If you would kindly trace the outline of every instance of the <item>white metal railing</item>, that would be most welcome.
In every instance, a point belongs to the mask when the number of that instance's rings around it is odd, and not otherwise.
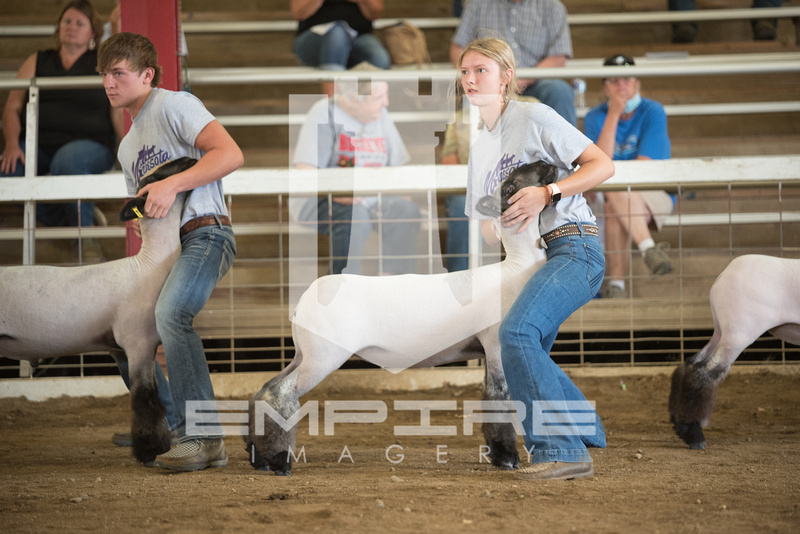
[[[570,26],[581,26],[621,24],[664,23],[688,21],[719,21],[744,20],[762,18],[793,18],[800,17],[800,7],[787,7],[776,8],[742,9],[713,9],[686,11],[664,11],[568,14],[568,22]],[[223,33],[295,32],[297,28],[297,21],[291,20],[238,21],[218,22],[205,22],[186,20],[181,23],[185,34]],[[455,17],[441,17],[419,18],[385,18],[376,20],[374,24],[376,29],[381,29],[406,20],[423,29],[456,28],[460,20]],[[52,35],[54,29],[53,25],[8,25],[0,27],[0,37],[14,37],[47,36]]]
[[[755,191],[770,189],[780,196],[781,187],[792,186],[792,199],[784,198],[778,210],[744,213],[729,211],[707,214],[677,211],[670,219],[678,228],[678,236],[687,236],[704,229],[691,230],[691,226],[712,224],[729,226],[745,224],[778,224],[777,228],[788,237],[795,234],[800,218],[800,201],[797,186],[800,181],[800,154],[781,156],[698,158],[684,158],[661,161],[625,161],[616,163],[617,173],[602,188],[667,189],[685,191],[697,188],[721,191],[751,188]],[[224,179],[225,191],[234,221],[234,230],[240,237],[280,233],[282,238],[297,230],[296,226],[279,221],[251,222],[237,218],[236,207],[242,203],[238,198],[273,196],[285,199],[290,194],[348,191],[354,182],[353,172],[363,175],[355,178],[360,183],[367,182],[381,193],[426,192],[430,200],[432,191],[453,192],[464,190],[466,167],[437,165],[385,168],[305,170],[264,168],[239,170]],[[288,291],[285,282],[253,280],[247,269],[286,263],[285,257],[236,260],[228,282],[221,285],[219,300],[230,304],[203,312],[197,319],[204,338],[223,344],[221,348],[209,347],[210,363],[220,373],[225,366],[233,370],[239,365],[286,363],[291,356],[292,347],[283,343],[276,350],[257,346],[235,349],[233,340],[255,335],[239,325],[241,320],[248,325],[257,319],[265,326],[260,336],[288,338],[290,330],[285,300],[260,300],[249,296],[240,301],[238,295],[266,290]],[[126,190],[120,172],[102,175],[0,179],[0,202],[26,202],[83,199],[94,200],[125,198]],[[708,316],[708,300],[695,294],[685,294],[683,284],[710,285],[715,274],[705,269],[701,275],[681,273],[675,294],[606,309],[610,302],[596,302],[586,307],[587,318],[573,318],[564,333],[591,328],[592,313],[618,317],[620,331],[630,327],[632,338],[641,333],[627,322],[653,313],[639,310],[640,305],[658,309],[702,310]],[[666,328],[691,329],[708,328],[709,319],[682,312],[679,328],[674,317]],[[730,244],[721,243],[704,252],[712,258],[730,257],[742,252]],[[590,341],[581,341],[580,362],[593,351]],[[698,249],[680,249],[680,237],[675,254],[691,259]],[[791,238],[786,254],[797,257],[798,252],[795,238]],[[271,354],[254,360],[248,351],[258,351]],[[691,353],[691,348],[667,349],[668,353]],[[774,247],[768,253],[783,254],[783,247]],[[43,230],[36,230],[31,237],[41,238]],[[220,322],[231,325],[229,331],[219,327]],[[690,340],[681,333],[680,346]],[[112,227],[122,237],[122,226]],[[91,363],[86,369],[105,364]],[[659,330],[657,325],[642,330]],[[566,345],[578,343],[567,339]],[[285,280],[285,273],[276,278]],[[632,356],[631,363],[640,363]],[[672,339],[666,334],[665,343]]]

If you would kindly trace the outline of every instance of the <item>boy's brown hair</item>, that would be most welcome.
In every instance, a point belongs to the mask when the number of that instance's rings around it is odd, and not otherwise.
[[[150,85],[155,88],[160,84],[162,75],[162,68],[158,63],[158,54],[154,45],[148,38],[136,33],[122,32],[112,36],[101,44],[98,50],[98,72],[109,72],[114,64],[127,59],[130,69],[140,74],[147,68],[153,68],[155,72]]]

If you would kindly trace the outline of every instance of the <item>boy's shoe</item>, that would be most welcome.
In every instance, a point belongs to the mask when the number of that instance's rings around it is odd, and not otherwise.
[[[556,461],[552,462],[538,463],[525,468],[519,469],[516,473],[516,477],[526,480],[570,480],[576,478],[591,476],[594,474],[593,466],[593,462],[565,462]]]
[[[222,438],[203,438],[181,442],[167,453],[157,456],[153,464],[154,466],[181,472],[194,471],[210,468],[217,468],[226,467],[228,459]]]
[[[661,242],[645,251],[644,260],[647,266],[653,275],[665,275],[671,272],[673,268],[668,255],[664,250],[670,247],[669,243],[665,242]]]

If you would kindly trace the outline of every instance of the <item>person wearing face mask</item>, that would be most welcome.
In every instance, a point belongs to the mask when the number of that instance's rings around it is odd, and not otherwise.
[[[404,165],[410,160],[410,156],[397,128],[388,113],[388,82],[364,80],[360,82],[340,78],[335,81],[335,94],[312,105],[299,132],[292,163],[295,168],[302,169],[348,167],[379,167]],[[382,254],[381,274],[398,274],[415,272],[415,261],[412,257],[416,251],[420,214],[419,207],[411,199],[389,195],[373,196],[359,196],[333,197],[330,203],[327,195],[321,195],[317,198],[290,198],[289,211],[291,220],[317,223],[319,233],[330,236],[331,274],[360,274],[363,249],[373,227],[381,232]],[[353,70],[376,70],[365,65]]]
[[[585,133],[613,160],[633,160],[666,159],[670,157],[671,143],[668,135],[666,115],[662,104],[640,96],[641,81],[633,76],[603,78],[602,89],[608,101],[589,110],[584,122]],[[668,243],[656,244],[651,234],[651,229],[660,230],[666,217],[674,210],[673,197],[664,191],[610,191],[605,193],[605,238],[607,269],[607,280],[600,292],[603,298],[627,297],[625,279],[629,266],[629,241],[633,242],[641,253],[652,275],[665,275],[672,271],[672,264],[665,249]],[[635,66],[632,57],[619,54],[605,59],[604,66]]]

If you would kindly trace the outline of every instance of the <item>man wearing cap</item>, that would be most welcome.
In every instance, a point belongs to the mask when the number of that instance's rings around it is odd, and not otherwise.
[[[669,159],[671,146],[667,131],[666,113],[660,103],[640,96],[641,81],[633,75],[604,78],[601,87],[608,101],[591,109],[583,121],[586,135],[614,160]],[[601,297],[626,297],[625,281],[629,257],[627,253],[629,240],[636,244],[652,274],[663,275],[673,271],[670,259],[664,249],[667,243],[655,243],[650,232],[651,228],[659,230],[674,206],[672,197],[664,191],[616,191],[605,193],[605,233],[607,264],[607,282],[601,290]],[[634,61],[630,56],[616,55],[605,60],[604,66],[634,67]]]

